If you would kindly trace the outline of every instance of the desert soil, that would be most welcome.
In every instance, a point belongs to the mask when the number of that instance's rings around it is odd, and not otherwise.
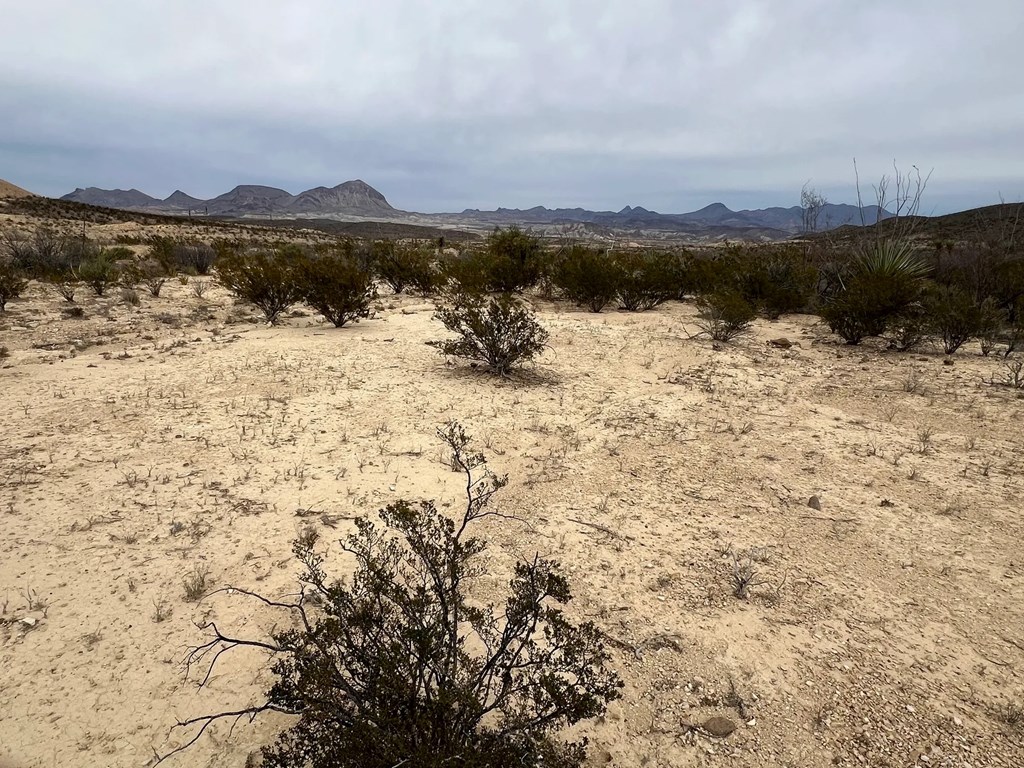
[[[1002,362],[965,347],[948,366],[938,352],[896,354],[875,345],[844,348],[809,316],[757,323],[754,334],[726,346],[696,338],[693,306],[674,303],[645,314],[583,312],[537,300],[540,319],[551,331],[551,348],[526,376],[501,381],[441,357],[425,343],[443,332],[423,298],[385,297],[376,318],[338,330],[301,309],[271,329],[215,286],[202,298],[173,280],[159,298],[79,297],[84,317],[70,317],[56,292],[36,283],[0,317],[0,385],[0,766],[143,766],[190,736],[171,728],[178,719],[255,704],[271,680],[265,655],[242,650],[226,656],[206,689],[183,676],[187,648],[205,640],[196,623],[211,620],[236,635],[258,637],[285,620],[280,613],[235,593],[187,603],[182,580],[197,569],[208,574],[208,589],[236,586],[278,598],[295,592],[298,569],[289,548],[301,525],[317,525],[330,543],[353,529],[352,519],[399,498],[432,498],[457,509],[460,479],[444,465],[435,430],[449,420],[461,421],[497,472],[511,476],[498,502],[519,520],[489,520],[477,532],[491,541],[480,595],[498,594],[515,560],[539,552],[562,561],[577,595],[568,611],[601,627],[626,688],[604,717],[577,730],[591,739],[590,764],[619,766],[1022,766],[1024,725],[1012,721],[1024,698],[1024,630],[1022,530],[1024,400],[988,381],[1002,376]],[[216,728],[168,766],[240,766],[288,720],[270,717]],[[733,595],[734,562],[757,570],[747,599]],[[737,727],[722,739],[702,728],[715,715]],[[330,562],[338,576],[349,566],[334,546]],[[780,336],[799,344],[786,351],[765,343]]]

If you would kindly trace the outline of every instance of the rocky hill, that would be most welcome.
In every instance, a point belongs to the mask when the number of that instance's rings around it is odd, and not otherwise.
[[[78,189],[60,199],[103,207],[154,213],[180,213],[186,211],[219,217],[333,217],[394,218],[404,213],[394,209],[380,192],[361,180],[346,181],[332,188],[319,186],[294,195],[283,189],[259,185],[240,185],[228,192],[207,200],[194,197],[180,190],[161,200],[136,190],[105,190],[94,187]]]
[[[124,190],[119,189],[107,190],[95,187],[78,188],[60,199],[64,200],[102,207],[132,210],[143,210],[159,208],[163,202],[136,189]]]
[[[358,212],[386,217],[396,212],[380,192],[361,180],[347,181],[332,188],[318,187],[305,191],[294,197],[288,205],[288,210],[298,214],[314,213],[319,214]]]

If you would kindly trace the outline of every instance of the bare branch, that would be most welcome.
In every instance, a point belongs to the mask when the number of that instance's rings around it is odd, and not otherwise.
[[[291,715],[301,714],[266,702],[266,704],[250,707],[240,710],[201,716],[178,722],[174,728],[184,728],[199,723],[203,723],[196,734],[184,744],[164,755],[157,755],[156,765],[161,763],[175,755],[186,750],[198,741],[209,726],[215,722],[223,719],[234,718],[236,724],[241,717],[249,716],[249,722],[254,721],[256,716],[262,712],[273,711]]]

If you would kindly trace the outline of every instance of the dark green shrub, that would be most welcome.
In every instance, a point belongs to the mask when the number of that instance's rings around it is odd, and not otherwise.
[[[34,232],[32,239],[32,262],[28,267],[30,273],[42,277],[68,273],[76,265],[95,254],[98,249],[94,243],[84,238],[68,238],[46,227],[41,227]]]
[[[173,275],[177,273],[179,266],[175,257],[175,250],[177,242],[174,238],[163,236],[155,236],[149,239],[149,249],[148,258],[153,261],[159,263],[166,274]]]
[[[1013,319],[1014,308],[1019,305],[1024,307],[1024,257],[1018,254],[1015,258],[1006,258],[998,267],[995,281],[996,287],[992,295]]]
[[[504,230],[499,228],[489,235],[486,242],[486,290],[507,293],[520,292],[536,284],[540,276],[542,250],[538,239],[514,226]]]
[[[903,352],[910,352],[930,339],[931,328],[924,305],[920,302],[914,302],[892,317],[887,324],[886,338],[891,349]]]
[[[1007,313],[1001,308],[996,300],[991,296],[984,299],[979,306],[979,320],[977,335],[980,341],[981,351],[984,356],[990,355],[998,343],[1007,323]]]
[[[922,286],[919,280],[909,275],[859,272],[848,278],[844,290],[827,300],[821,310],[821,314],[833,332],[841,336],[850,345],[860,344],[864,337],[884,335],[890,321],[900,314],[919,298]]]
[[[307,259],[300,249],[281,248],[276,250],[241,251],[227,256],[218,262],[217,275],[222,285],[237,297],[258,307],[265,315],[267,322],[276,325],[282,313],[302,298],[303,287],[298,269]]]
[[[150,239],[149,243],[150,247],[149,258],[161,264],[166,274],[172,275],[179,272],[203,275],[209,274],[218,257],[218,251],[212,246],[198,242],[185,241],[165,236],[157,236]]]
[[[554,267],[552,277],[554,286],[559,289],[566,298],[597,313],[614,300],[618,294],[621,273],[619,263],[606,252],[581,245],[573,245],[560,255]]]
[[[647,311],[675,297],[679,292],[678,275],[673,267],[672,259],[668,254],[634,251],[623,251],[615,254],[614,259],[619,275],[618,297],[621,308],[630,311]]]
[[[698,298],[697,305],[699,312],[698,327],[716,341],[729,341],[748,331],[752,322],[756,316],[756,309],[737,291],[722,290]]]
[[[450,297],[466,294],[484,294],[489,288],[489,257],[485,252],[474,249],[467,249],[454,256],[448,256],[440,261],[438,283],[442,293]]]
[[[1004,352],[1004,357],[1007,357],[1024,344],[1024,296],[1016,302],[1010,315],[1010,322],[1006,337],[1007,348]]]
[[[97,296],[103,296],[109,284],[114,283],[118,276],[118,268],[109,251],[102,250],[79,265],[76,271],[76,277],[90,287]]]
[[[761,249],[742,254],[737,260],[733,268],[736,276],[737,289],[746,299],[768,318],[775,319],[784,314],[805,310],[811,303],[818,280],[817,270],[805,261],[799,253],[792,249],[781,250],[777,247],[772,250]]]
[[[610,668],[599,630],[591,623],[571,623],[560,607],[572,599],[569,584],[556,562],[536,556],[518,561],[501,604],[469,599],[474,580],[485,572],[486,541],[470,536],[471,528],[489,516],[502,514],[490,507],[493,495],[508,482],[487,470],[483,455],[469,451],[468,439],[459,424],[451,423],[438,433],[450,449],[449,464],[465,476],[465,508],[454,520],[439,511],[434,502],[398,501],[379,511],[380,524],[362,517],[340,546],[354,561],[354,575],[343,581],[329,578],[315,528],[307,528],[295,543],[294,551],[303,568],[303,588],[296,602],[271,601],[246,590],[231,589],[289,613],[291,626],[272,631],[269,640],[237,639],[224,635],[212,621],[202,626],[212,637],[189,653],[188,664],[205,669],[204,685],[224,652],[246,646],[271,652],[274,681],[263,703],[242,710],[250,717],[269,710],[297,717],[262,754],[265,768],[542,768],[578,768],[584,762],[586,742],[555,739],[556,730],[604,713],[607,703],[619,697],[622,683]],[[239,716],[237,711],[194,718],[179,724],[199,731],[179,752],[195,742],[213,721]]]
[[[736,261],[717,253],[706,253],[695,256],[687,261],[685,268],[685,281],[686,289],[697,295],[708,295],[723,290],[735,290],[738,279]]]
[[[372,273],[362,268],[350,259],[340,255],[326,255],[303,261],[298,271],[303,300],[320,313],[336,327],[340,328],[349,322],[357,322],[361,318],[369,317],[371,312],[370,305],[377,295]]]
[[[174,250],[174,258],[181,271],[207,276],[216,262],[217,253],[212,246],[202,243],[188,243],[177,245]]]
[[[0,259],[0,312],[4,311],[9,300],[20,297],[28,283],[22,276],[20,271],[11,260]]]
[[[374,271],[379,278],[392,288],[396,295],[411,287],[423,295],[433,292],[437,281],[437,275],[434,265],[435,259],[432,248],[417,244],[405,244],[387,240],[373,242],[371,256]]]
[[[981,309],[973,297],[961,288],[948,286],[936,286],[926,294],[924,305],[927,318],[935,333],[941,337],[944,351],[948,355],[954,354],[963,344],[978,333],[981,325]]]
[[[515,367],[533,360],[546,346],[548,333],[537,321],[533,312],[511,296],[504,294],[494,298],[468,295],[461,295],[452,306],[439,308],[436,316],[450,332],[457,334],[457,339],[429,342],[446,355],[485,363],[493,374],[505,376]]]

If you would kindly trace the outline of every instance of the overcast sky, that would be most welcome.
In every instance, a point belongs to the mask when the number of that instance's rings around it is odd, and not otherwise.
[[[399,208],[422,211],[543,205],[616,210],[629,203],[664,212],[688,211],[717,200],[735,208],[798,204],[801,186],[808,181],[834,202],[853,202],[853,157],[866,183],[898,164],[934,171],[922,211],[937,213],[1024,197],[1024,0],[504,0],[32,0],[0,0],[0,177],[41,194],[61,195],[78,186],[136,188],[161,198],[178,188],[198,197],[212,197],[240,183],[263,183],[292,191],[362,177]]]

